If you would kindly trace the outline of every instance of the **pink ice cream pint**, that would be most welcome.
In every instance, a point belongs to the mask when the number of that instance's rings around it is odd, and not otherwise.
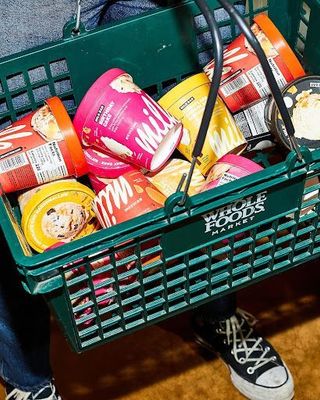
[[[212,189],[218,186],[220,186],[259,171],[264,170],[261,166],[254,162],[241,156],[229,154],[220,158],[210,171],[205,183],[201,189],[201,192]]]
[[[160,169],[170,156],[177,146],[182,136],[182,125],[174,118],[165,111],[149,96],[134,83],[132,77],[121,69],[111,69],[100,77],[89,90],[78,108],[74,121],[75,128],[80,135],[84,145],[88,145],[140,167],[153,171]]]
[[[135,167],[130,164],[125,163],[121,160],[117,158],[113,157],[108,154],[104,153],[92,148],[85,148],[84,151],[85,157],[88,165],[89,173],[101,177],[111,179],[117,178],[125,173],[135,169]]]

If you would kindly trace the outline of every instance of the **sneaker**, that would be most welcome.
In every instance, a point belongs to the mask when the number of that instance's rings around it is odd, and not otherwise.
[[[25,392],[15,388],[7,384],[6,387],[6,395],[5,400],[62,400],[62,399],[58,393],[56,388],[52,382],[46,386],[42,388],[37,392],[35,393],[29,392]]]
[[[255,318],[247,312],[238,309],[232,317],[224,321],[212,322],[206,322],[200,317],[193,318],[193,326],[196,342],[206,349],[219,355],[225,363],[229,369],[232,383],[246,397],[251,400],[291,400],[294,396],[294,385],[292,377],[289,370],[278,354],[269,342],[263,338],[257,335],[253,328],[256,322]]]

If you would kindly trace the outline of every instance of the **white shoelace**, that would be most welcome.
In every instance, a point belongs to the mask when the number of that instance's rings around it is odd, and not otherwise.
[[[11,400],[9,399],[16,400],[28,400],[30,395],[31,395],[31,392],[25,392],[18,389],[13,389],[10,393],[6,398],[6,400]],[[40,400],[61,400],[61,396],[56,397],[56,391],[54,385],[53,386],[51,382],[50,384],[50,388],[52,392],[49,397],[47,397]],[[41,395],[41,394],[44,390],[48,388],[48,386],[46,386],[38,391],[34,396],[35,399],[37,399],[37,396]]]
[[[31,392],[24,392],[20,390],[16,389],[15,389],[10,392],[10,393],[6,398],[6,400],[14,399],[15,400],[28,400],[28,398],[31,394]]]
[[[253,330],[252,328],[257,321],[252,315],[238,308],[237,313],[240,317],[239,319],[235,315],[220,324],[221,327],[218,332],[226,335],[228,345],[233,345],[232,352],[236,361],[240,364],[253,363],[255,364],[247,368],[248,374],[253,374],[255,371],[271,361],[275,361],[275,357],[267,357],[267,354],[271,348],[261,346],[262,338],[251,337]],[[249,330],[245,335],[242,328],[246,320],[249,326]],[[225,325],[225,330],[223,329],[223,325]],[[254,352],[256,356],[252,356]],[[257,354],[261,353],[258,357]]]

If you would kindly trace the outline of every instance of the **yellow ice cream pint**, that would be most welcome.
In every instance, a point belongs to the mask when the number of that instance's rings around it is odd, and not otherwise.
[[[160,105],[176,118],[182,122],[184,129],[183,136],[177,149],[190,161],[192,160],[192,153],[196,140],[210,88],[210,82],[205,73],[199,73],[187,79],[179,84],[162,97],[159,101]],[[206,175],[215,162],[223,156],[230,153],[239,154],[246,148],[247,143],[243,135],[236,125],[233,118],[221,99],[218,97],[216,103],[208,130],[207,136],[203,147],[202,154],[198,159],[198,167],[201,172]]]
[[[191,166],[191,163],[185,160],[177,159],[172,159],[167,162],[164,168],[159,172],[147,177],[152,184],[161,192],[167,197],[176,192],[178,186],[184,173],[188,174]],[[197,194],[205,183],[205,178],[196,167],[193,173],[192,178],[188,192],[190,196]],[[185,186],[185,182],[181,189],[182,191]]]
[[[84,185],[77,182],[61,181],[57,181],[46,185],[42,188],[33,194],[29,201],[24,205],[21,224],[27,241],[34,250],[41,252],[58,242],[68,242],[94,232],[99,227],[92,208],[92,201],[95,196],[94,192]]]
[[[34,195],[45,187],[49,186],[53,183],[49,182],[51,183],[44,184],[28,190],[22,193],[18,196],[18,201],[21,214],[23,214],[25,206]],[[59,180],[59,182],[78,182],[74,179],[69,179],[67,180]]]

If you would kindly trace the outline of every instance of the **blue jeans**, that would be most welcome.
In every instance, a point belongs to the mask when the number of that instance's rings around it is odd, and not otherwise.
[[[0,374],[4,380],[13,386],[25,391],[37,391],[51,380],[52,376],[49,357],[49,312],[41,297],[28,295],[22,288],[16,271],[3,238],[1,236],[5,262],[0,269]],[[0,38],[2,38],[0,49],[0,57],[38,45],[58,39],[61,35],[63,26],[73,15],[76,1],[64,0],[33,0],[40,3],[36,13],[29,9],[28,1],[23,0],[0,0],[0,16],[3,23],[0,27]],[[93,28],[99,24],[121,19],[130,16],[161,6],[162,1],[134,0],[111,1],[101,0],[85,0],[83,4],[83,21],[88,29]],[[200,313],[220,319],[230,316],[235,310],[235,296],[227,296],[198,309]],[[198,37],[199,45],[210,42],[210,38],[206,33]],[[212,57],[210,52],[204,52],[200,57],[200,62],[204,63]],[[227,18],[226,12],[220,10],[216,12],[216,18],[219,20]],[[225,39],[231,36],[230,28],[222,28],[222,34]],[[195,26],[203,26],[205,20],[201,17],[195,21]],[[16,31],[15,25],[17,21],[22,21],[22,28]],[[51,9],[52,19],[47,19]],[[30,17],[34,21],[30,25]]]
[[[19,280],[19,276],[8,249],[5,240],[1,234],[0,238],[1,242],[1,257],[3,261],[0,270],[0,375],[5,381],[13,386],[25,391],[36,391],[47,384],[51,379],[52,373],[51,373],[49,356],[50,318],[49,310],[41,297],[28,295],[24,290]]]

